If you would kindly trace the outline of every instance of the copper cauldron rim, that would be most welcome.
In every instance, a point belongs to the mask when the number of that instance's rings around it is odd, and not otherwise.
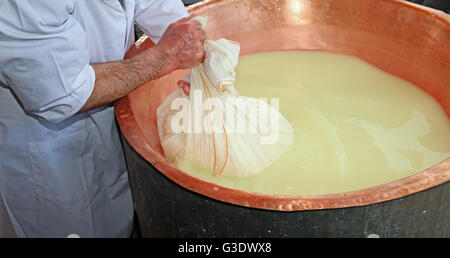
[[[125,138],[138,153],[169,179],[187,189],[214,199],[247,207],[271,210],[288,211],[308,210],[338,208],[362,206],[396,199],[446,183],[450,180],[450,158],[421,172],[395,181],[372,187],[354,191],[321,195],[286,195],[266,194],[249,192],[225,187],[199,179],[180,170],[173,165],[166,162],[165,158],[154,150],[144,141],[145,137],[137,125],[130,101],[130,97],[126,96],[115,103],[115,111],[119,126]],[[450,27],[450,16],[440,11],[399,0],[383,0],[412,8],[442,21]],[[206,0],[188,7],[188,11],[192,12],[218,2],[225,2],[233,0]],[[144,40],[139,40],[137,44],[144,42]]]

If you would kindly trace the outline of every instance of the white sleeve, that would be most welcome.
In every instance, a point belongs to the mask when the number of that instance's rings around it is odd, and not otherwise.
[[[135,21],[148,37],[155,43],[157,43],[169,25],[174,22],[189,15],[181,0],[136,0]]]
[[[77,113],[83,106],[92,92],[95,81],[95,72],[89,64],[89,56],[85,32],[81,26],[71,14],[74,7],[73,0],[44,1],[26,0],[0,0],[0,81],[9,86],[21,103],[26,112],[50,122],[59,122]]]

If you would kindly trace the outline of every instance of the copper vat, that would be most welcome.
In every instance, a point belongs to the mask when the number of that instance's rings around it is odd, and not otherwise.
[[[241,43],[241,55],[263,51],[295,49],[318,50],[356,56],[392,74],[407,80],[436,98],[450,118],[450,16],[445,13],[399,0],[209,0],[189,7],[189,12],[198,15],[206,14],[209,19],[207,34],[210,39],[224,37]],[[145,202],[146,188],[153,183],[145,181],[144,176],[156,176],[185,195],[188,203],[190,198],[203,198],[208,205],[225,205],[229,209],[246,209],[261,213],[272,211],[272,219],[287,213],[273,211],[298,211],[326,209],[330,211],[349,210],[335,208],[355,207],[386,203],[390,207],[398,205],[394,201],[406,201],[406,196],[432,188],[419,194],[436,191],[440,199],[435,213],[429,211],[428,216],[434,216],[429,225],[444,222],[445,229],[422,234],[421,236],[448,236],[449,206],[448,182],[450,178],[450,158],[421,172],[394,182],[356,191],[335,194],[312,196],[287,196],[252,193],[219,186],[193,177],[165,161],[156,127],[156,109],[175,87],[177,81],[189,71],[177,71],[163,78],[148,83],[116,103],[116,116],[124,137],[125,150],[138,153],[154,170],[136,172],[136,165],[130,153],[126,153],[138,217],[148,230],[144,235],[170,235],[168,228],[158,228],[154,222],[145,222],[145,216],[157,217],[164,204],[155,205],[150,198]],[[152,46],[148,39],[143,38],[128,52],[128,58]],[[176,236],[208,236],[193,229],[189,234],[174,230]],[[412,197],[409,206],[422,212],[424,208],[413,203],[418,197]],[[216,232],[215,236],[235,236],[240,233],[221,234]],[[328,232],[319,236],[334,236],[338,233]],[[271,236],[273,235],[256,233],[248,236]],[[424,197],[423,206],[433,198]],[[180,225],[184,223],[181,218],[174,218]],[[389,230],[384,235],[397,236]],[[406,236],[421,235],[409,232]],[[354,216],[348,212],[343,218]],[[153,211],[144,213],[153,206]],[[249,209],[242,206],[259,209]]]

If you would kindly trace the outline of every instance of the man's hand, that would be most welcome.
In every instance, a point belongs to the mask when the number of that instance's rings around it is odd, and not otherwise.
[[[183,89],[184,93],[188,96],[190,96],[190,83],[183,80],[179,80],[177,83],[177,85]]]
[[[166,57],[171,63],[174,70],[190,68],[200,63],[204,59],[205,53],[203,46],[206,39],[206,33],[201,28],[201,24],[197,21],[190,19],[193,17],[188,17],[171,24],[166,31],[156,46]]]

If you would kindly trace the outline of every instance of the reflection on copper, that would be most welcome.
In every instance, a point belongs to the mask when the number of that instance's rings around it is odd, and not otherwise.
[[[257,52],[276,50],[298,49],[319,50],[356,56],[387,72],[411,82],[433,96],[441,105],[448,116],[450,116],[450,16],[442,12],[403,1],[395,0],[211,0],[204,1],[189,8],[190,13],[197,15],[207,14],[208,18],[207,36],[211,39],[224,37],[241,43],[241,55]],[[252,193],[228,188],[204,181],[185,173],[166,161],[161,147],[156,125],[156,110],[165,98],[176,86],[176,81],[189,72],[186,70],[174,72],[158,80],[152,81],[131,93],[116,103],[116,115],[121,129],[127,140],[137,152],[167,177],[185,188],[215,199],[239,205],[257,208],[289,211],[346,207],[366,205],[398,198],[448,182],[450,178],[450,158],[428,169],[406,178],[371,188],[344,193],[309,196],[288,196]],[[128,58],[154,45],[148,39],[141,42],[128,53]]]
[[[291,0],[291,4],[290,2],[291,8],[288,10],[290,11],[290,15],[293,19],[296,25],[306,25],[310,23],[311,21],[305,17],[304,18],[305,8],[305,2],[301,1],[293,0]]]

